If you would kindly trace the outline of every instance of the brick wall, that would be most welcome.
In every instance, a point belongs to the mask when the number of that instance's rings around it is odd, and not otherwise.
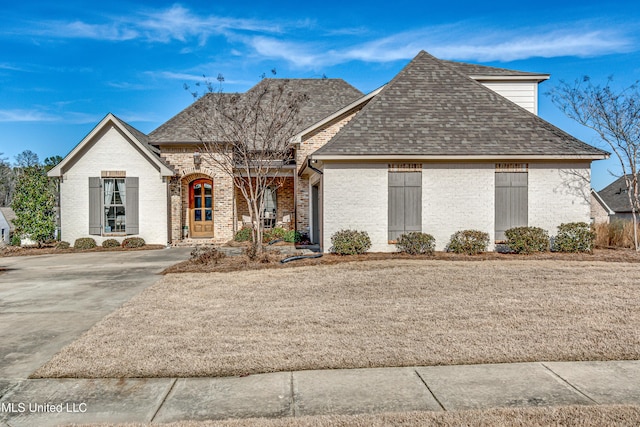
[[[436,250],[443,250],[454,232],[465,229],[476,229],[489,233],[491,242],[489,250],[493,250],[495,233],[495,163],[424,163],[422,169],[422,231],[436,237]],[[323,176],[324,212],[323,249],[329,251],[331,234],[345,228],[367,231],[372,241],[371,251],[396,251],[395,245],[389,245],[387,240],[388,218],[388,163],[325,163]],[[529,163],[528,182],[528,225],[544,228],[553,236],[557,231],[557,226],[564,222],[589,221],[590,209],[589,163]]]
[[[138,152],[136,148],[113,126],[108,126],[96,136],[95,142],[91,146],[64,175],[60,186],[61,214],[61,239],[73,244],[79,237],[93,237],[99,245],[110,236],[89,235],[89,177],[101,177],[101,171],[124,171],[128,177],[139,177],[139,232],[136,236],[143,237],[148,244],[167,244],[169,239],[167,221],[167,182],[153,165]],[[120,242],[125,236],[117,237]]]
[[[189,183],[200,178],[208,178],[213,180],[213,194],[214,242],[222,243],[232,239],[234,232],[234,198],[235,194],[232,179],[203,153],[201,157],[201,165],[196,167],[193,154],[197,146],[161,146],[161,156],[177,171],[177,175],[171,180],[170,187],[171,237],[173,242],[183,239],[183,227],[189,225]]]
[[[557,234],[557,226],[562,223],[579,221],[590,222],[590,163],[529,163],[529,202],[528,207],[529,225],[540,227],[548,231],[551,236]]]
[[[289,214],[293,219],[294,207],[294,177],[284,177],[279,179],[275,185],[278,187],[276,195],[277,201],[277,206],[276,219],[278,222],[282,221],[283,216]],[[242,216],[244,215],[248,216],[249,212],[246,201],[240,190],[236,187],[235,191],[237,204],[237,208],[238,228],[242,227]]]
[[[359,109],[347,114],[320,128],[308,135],[306,135],[304,140],[299,145],[296,151],[296,157],[297,173],[303,167],[307,157],[328,142],[337,134],[339,130],[347,124],[357,113]],[[302,232],[309,232],[310,222],[309,199],[310,195],[309,182],[307,177],[298,177],[298,181],[296,199],[297,206],[296,213],[296,229]]]

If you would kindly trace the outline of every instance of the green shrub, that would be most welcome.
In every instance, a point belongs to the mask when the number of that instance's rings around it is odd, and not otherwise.
[[[549,250],[549,236],[547,231],[538,227],[515,227],[505,231],[505,235],[507,239],[507,245],[511,251],[521,254],[530,254],[536,252],[543,252]]]
[[[276,227],[271,229],[267,232],[268,231],[264,231],[266,236],[268,233],[269,239],[270,240],[279,239],[283,239],[287,232],[288,231],[283,228],[279,227]]]
[[[10,244],[12,246],[20,246],[21,244],[21,240],[19,235],[15,233],[11,235]]]
[[[146,243],[144,239],[139,237],[130,237],[132,238],[128,238],[124,239],[121,245],[124,248],[139,248],[145,246]]]
[[[96,242],[93,238],[87,237],[85,238],[80,238],[75,240],[74,245],[74,249],[83,250],[95,248],[97,246]]]
[[[397,239],[396,246],[400,252],[402,252],[413,255],[420,254],[428,254],[430,255],[434,253],[435,245],[435,240],[432,235],[420,232],[412,232],[403,234]]]
[[[204,264],[211,264],[209,263],[217,264],[219,260],[220,260],[226,257],[225,253],[221,252],[216,248],[212,246],[196,246],[191,253],[191,261],[195,263]]]
[[[558,226],[558,233],[554,239],[553,250],[560,252],[592,252],[594,245],[596,236],[587,223],[583,222],[577,222],[573,223],[564,223]]]
[[[252,228],[248,227],[244,227],[237,231],[234,237],[234,240],[238,242],[242,242],[251,241],[252,239]]]
[[[102,242],[102,247],[105,248],[111,248],[120,247],[120,242],[119,242],[115,239],[107,239]]]
[[[365,253],[371,246],[371,241],[366,231],[346,230],[340,230],[333,234],[331,238],[332,248],[331,246],[330,252],[341,255],[352,255]]]
[[[461,254],[475,255],[486,251],[489,243],[489,234],[478,230],[462,230],[464,231],[459,231],[453,234],[447,246],[447,251]]]
[[[70,247],[70,243],[65,241],[60,241],[56,243],[55,248],[56,249],[69,249]]]
[[[302,234],[299,232],[295,230],[287,230],[284,235],[282,239],[286,242],[293,243],[299,243],[302,239]]]

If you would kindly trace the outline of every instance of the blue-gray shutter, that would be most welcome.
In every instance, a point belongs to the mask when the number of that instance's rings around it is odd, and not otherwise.
[[[101,178],[97,177],[89,177],[89,235],[101,235],[102,209],[102,201]]]
[[[395,241],[403,233],[423,230],[421,217],[422,207],[422,188],[421,186],[422,176],[421,172],[388,172],[388,240]]]
[[[139,234],[139,194],[138,177],[125,177],[125,184],[126,189],[125,198],[125,230],[127,235]]]
[[[418,232],[422,231],[422,222],[421,218],[422,204],[422,176],[421,172],[404,172],[404,220],[405,224],[404,229],[405,232]]]
[[[528,226],[528,173],[516,172],[495,173],[495,240],[506,240],[504,232],[510,228],[524,226]]]

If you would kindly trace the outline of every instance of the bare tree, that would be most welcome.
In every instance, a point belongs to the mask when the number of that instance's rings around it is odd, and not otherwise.
[[[10,164],[8,163],[7,158],[3,158],[0,152],[0,206],[10,206],[14,189],[15,183],[15,174]]]
[[[595,131],[606,145],[618,159],[626,185],[629,204],[631,209],[634,227],[634,242],[636,251],[640,251],[637,228],[640,203],[638,188],[638,169],[640,158],[640,94],[636,83],[619,91],[611,87],[611,77],[604,86],[594,85],[587,76],[571,84],[564,82],[549,92],[552,100],[566,115],[581,124]]]
[[[307,101],[307,95],[297,92],[295,86],[287,84],[289,80],[263,78],[261,82],[245,93],[223,93],[222,88],[223,77],[219,75],[220,88],[216,91],[211,83],[205,82],[206,92],[201,98],[197,92],[191,92],[197,100],[192,108],[193,114],[191,118],[193,136],[199,141],[205,158],[233,180],[246,202],[251,219],[253,243],[256,255],[263,251],[262,241],[264,232],[264,226],[262,219],[265,203],[264,197],[268,187],[277,188],[283,185],[284,179],[282,167],[293,161],[293,153],[289,145],[289,139],[298,131],[301,124],[300,109],[303,103]]]

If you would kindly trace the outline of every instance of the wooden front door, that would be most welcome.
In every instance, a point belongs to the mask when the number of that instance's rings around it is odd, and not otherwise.
[[[190,235],[195,238],[210,237],[214,237],[213,226],[213,187],[212,180],[208,179],[199,179],[189,183],[189,202],[190,224]]]

